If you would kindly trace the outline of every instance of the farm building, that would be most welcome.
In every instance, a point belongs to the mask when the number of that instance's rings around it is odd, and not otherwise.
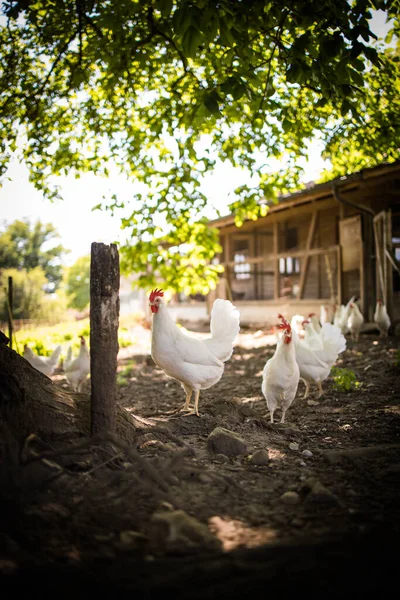
[[[208,307],[216,296],[231,298],[240,311],[243,323],[275,321],[278,309],[288,318],[297,313],[319,312],[322,303],[332,310],[335,303],[346,303],[354,294],[359,298],[358,302],[367,322],[372,321],[377,299],[383,298],[393,322],[400,320],[400,160],[390,164],[384,164],[324,183],[308,186],[305,190],[281,198],[277,204],[270,203],[268,214],[256,221],[248,220],[239,228],[235,226],[233,214],[210,222],[211,226],[218,228],[223,250],[218,260],[226,269],[217,289],[208,295]]]

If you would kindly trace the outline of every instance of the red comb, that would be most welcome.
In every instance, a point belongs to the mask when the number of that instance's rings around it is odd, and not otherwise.
[[[302,321],[302,325],[304,326],[304,324],[308,324],[311,322],[307,319],[306,319]]]
[[[155,298],[159,296],[162,297],[164,294],[163,290],[155,288],[156,289],[152,290],[149,296],[150,303],[151,301],[152,303],[155,299]]]
[[[278,328],[283,329],[291,330],[291,327],[289,322],[280,314],[278,314],[278,318],[282,320],[282,324],[280,324],[279,323]]]
[[[316,313],[312,312],[313,313],[309,313],[308,317],[311,318],[311,317],[316,315]]]

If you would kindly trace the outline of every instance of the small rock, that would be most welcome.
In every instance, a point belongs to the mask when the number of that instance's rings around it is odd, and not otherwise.
[[[0,532],[0,555],[3,555],[16,554],[19,552],[20,548],[17,542],[16,541],[5,534]]]
[[[337,497],[317,479],[311,477],[306,480],[303,485],[303,489],[307,494],[306,501],[312,503],[317,503],[331,505],[339,505],[340,503]]]
[[[313,453],[310,450],[306,449],[302,451],[302,456],[303,456],[307,458],[311,457],[312,455],[313,457]]]
[[[296,451],[299,450],[299,444],[296,442],[291,442],[289,445],[289,449]]]
[[[224,454],[217,454],[215,457],[215,462],[221,463],[225,463],[229,461],[229,458]]]
[[[300,501],[300,497],[298,493],[294,491],[288,491],[281,495],[280,500],[285,504],[290,505],[294,505],[299,503]]]
[[[16,562],[11,560],[4,559],[0,559],[0,574],[5,575],[10,575],[14,573],[17,570],[18,566]]]
[[[304,460],[300,460],[299,463],[300,466],[305,467],[307,466]]]
[[[229,430],[222,427],[216,427],[208,436],[207,446],[209,450],[217,454],[223,454],[227,456],[235,456],[248,454],[248,448],[243,438],[237,434]]]
[[[264,465],[268,464],[269,460],[269,454],[267,450],[265,449],[260,449],[256,451],[255,451],[251,457],[250,458],[249,463],[255,465]]]
[[[317,406],[319,403],[316,401],[309,399],[311,400],[307,400],[307,404],[310,406]]]
[[[143,549],[147,543],[148,539],[146,536],[139,532],[131,530],[125,530],[120,532],[119,537],[119,541],[115,543],[117,547],[122,550],[128,550]]]
[[[46,513],[54,515],[61,518],[66,518],[70,517],[70,513],[69,509],[60,504],[56,503],[49,503],[37,507],[36,509],[31,512],[38,513]]]
[[[199,550],[205,547],[211,550],[222,550],[222,543],[210,531],[207,526],[189,515],[182,510],[178,510],[171,512],[154,513],[151,522],[151,542],[155,552],[159,552],[184,553],[191,550]]]

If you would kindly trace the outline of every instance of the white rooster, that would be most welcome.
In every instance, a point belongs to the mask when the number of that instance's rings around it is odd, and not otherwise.
[[[73,389],[75,391],[79,392],[85,380],[90,372],[90,357],[88,348],[84,337],[80,335],[80,350],[78,356],[73,359],[72,356],[72,350],[71,345],[68,349],[67,355],[64,361],[64,368],[66,379]]]
[[[35,368],[47,376],[50,377],[53,373],[58,363],[62,349],[60,345],[55,348],[51,355],[47,357],[41,356],[36,355],[32,350],[26,343],[24,347],[23,357]]]
[[[348,320],[348,328],[350,332],[351,336],[354,341],[358,341],[360,331],[362,327],[364,322],[364,318],[358,306],[354,301],[350,305],[350,310]]]
[[[266,363],[263,371],[262,392],[266,400],[270,415],[270,422],[274,422],[273,418],[275,409],[279,406],[282,410],[281,423],[284,423],[286,412],[291,405],[295,397],[297,390],[300,376],[299,367],[296,361],[295,349],[292,340],[292,329],[291,324],[281,315],[277,316],[283,321],[278,327],[283,330],[282,336],[279,340],[274,355]]]
[[[382,300],[378,300],[376,306],[374,317],[374,321],[378,328],[382,337],[387,337],[389,329],[391,325],[391,321],[389,316],[385,305]]]
[[[160,289],[155,289],[150,293],[149,298],[150,307],[153,314],[151,349],[151,354],[154,361],[167,375],[180,382],[186,393],[186,401],[183,409],[187,411],[194,391],[194,413],[199,417],[198,406],[200,390],[209,388],[216,384],[221,378],[224,370],[224,363],[231,357],[233,350],[233,343],[240,329],[240,317],[239,312],[229,300],[216,299],[212,307],[210,325],[211,337],[203,340],[197,339],[187,334],[178,328],[171,316],[163,299],[164,292]]]
[[[329,375],[332,367],[336,361],[339,353],[343,352],[346,348],[346,339],[338,327],[329,323],[323,323],[320,334],[317,334],[309,321],[305,321],[304,324],[306,334],[303,340],[299,339],[295,332],[293,337],[296,354],[296,358],[300,371],[300,377],[304,382],[306,386],[305,394],[303,398],[307,398],[311,384],[317,384],[319,391],[318,398],[323,394],[322,383]]]

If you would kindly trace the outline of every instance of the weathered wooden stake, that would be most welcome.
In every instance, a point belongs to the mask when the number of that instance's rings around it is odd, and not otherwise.
[[[108,245],[94,242],[91,246],[90,293],[90,347],[91,369],[91,429],[92,435],[99,433],[114,431],[115,421],[117,356],[118,352],[119,300],[119,288],[120,278],[118,249],[115,244]]]
[[[7,298],[8,306],[8,324],[9,340],[10,340],[9,344],[11,349],[13,344],[12,342],[13,338],[13,280],[10,275],[8,278],[8,300]]]

